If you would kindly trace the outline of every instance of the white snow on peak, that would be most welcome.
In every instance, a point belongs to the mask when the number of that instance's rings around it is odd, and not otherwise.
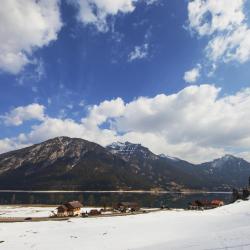
[[[178,158],[167,155],[166,155],[162,153],[163,154],[159,154],[159,155],[161,158],[165,158],[175,161],[179,161],[179,159]]]
[[[111,144],[108,147],[114,150],[119,151],[133,151],[137,149],[137,148],[141,146],[141,144],[135,144],[128,142],[122,143],[124,142],[115,142]]]
[[[232,155],[228,154],[227,154],[221,158],[222,160],[226,161],[235,159],[237,158]]]
[[[240,165],[241,159],[229,154],[227,154],[222,157],[218,159],[216,159],[212,162],[211,167],[214,168],[218,168],[222,166],[227,162],[233,161],[234,163],[236,159],[237,161],[238,159],[238,165]]]

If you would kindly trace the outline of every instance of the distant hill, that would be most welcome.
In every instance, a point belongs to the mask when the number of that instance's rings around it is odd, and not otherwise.
[[[226,156],[211,162],[195,165],[177,158],[161,155],[153,154],[149,149],[138,144],[127,143],[113,143],[105,148],[95,143],[81,139],[65,137],[58,137],[41,143],[22,149],[6,153],[0,155],[0,189],[51,190],[119,190],[143,189],[148,190],[154,188],[176,191],[187,190],[229,190],[233,187],[238,187],[246,185],[248,177],[250,174],[250,163],[242,159],[231,156]]]

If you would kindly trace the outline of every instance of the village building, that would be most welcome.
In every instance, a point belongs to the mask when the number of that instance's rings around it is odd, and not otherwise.
[[[234,188],[232,192],[232,202],[234,202],[239,199],[245,200],[249,198],[250,194],[250,178],[249,176],[248,182],[248,186],[244,188],[240,189],[238,189]]]
[[[224,202],[221,200],[214,200],[210,201],[206,200],[203,201],[197,200],[195,201],[194,201],[190,203],[189,202],[189,206],[188,208],[192,210],[197,210],[210,209],[222,206],[224,205]]]
[[[59,205],[61,206],[57,207],[57,216],[60,217],[64,217],[69,216],[68,213],[68,208],[64,205]]]
[[[88,214],[90,216],[94,216],[101,215],[101,211],[96,209],[91,209]]]
[[[113,208],[119,211],[123,212],[132,211],[130,212],[139,211],[140,209],[140,207],[138,203],[134,202],[120,202]]]
[[[211,202],[211,206],[214,208],[219,207],[224,205],[224,202],[220,200],[212,200]]]
[[[79,216],[81,213],[81,208],[84,206],[78,201],[71,201],[57,207],[57,215],[58,217],[73,216]]]

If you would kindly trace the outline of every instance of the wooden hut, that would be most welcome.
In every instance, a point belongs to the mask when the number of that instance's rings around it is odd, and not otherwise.
[[[214,200],[210,201],[206,200],[200,201],[201,200],[196,200],[192,202],[189,205],[189,209],[196,210],[210,209],[215,208],[221,206],[225,205],[224,204],[224,202],[220,200]]]
[[[118,210],[122,212],[130,211],[134,212],[135,211],[139,211],[140,209],[140,207],[138,203],[134,202],[120,202],[114,207],[117,211]]]
[[[68,208],[64,205],[59,205],[61,206],[57,207],[57,216],[60,217],[64,217],[69,216],[68,213]]]
[[[59,206],[57,209],[57,216],[61,217],[70,216],[79,216],[81,213],[81,208],[84,206],[78,201],[71,201]]]
[[[64,205],[68,208],[68,212],[69,216],[79,216],[81,213],[81,208],[84,206],[78,201],[73,201],[69,202],[65,204]]]
[[[212,200],[211,203],[212,208],[214,208],[219,207],[224,205],[224,202],[221,200]]]

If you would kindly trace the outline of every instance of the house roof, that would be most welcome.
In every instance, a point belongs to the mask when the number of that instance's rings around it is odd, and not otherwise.
[[[67,211],[68,209],[65,205],[61,205],[57,207],[57,210],[60,210]]]
[[[139,206],[138,203],[134,202],[120,202],[119,201],[118,206],[127,206],[125,207],[134,206]]]
[[[213,205],[220,205],[221,203],[225,203],[223,201],[219,200],[212,200],[211,203]]]
[[[63,204],[69,209],[81,208],[84,206],[78,201],[73,201]]]

